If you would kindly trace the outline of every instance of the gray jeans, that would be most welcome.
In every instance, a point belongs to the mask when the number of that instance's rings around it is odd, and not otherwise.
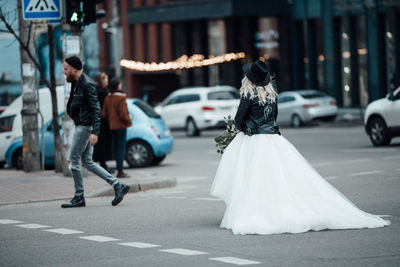
[[[72,142],[69,159],[70,161],[69,169],[71,170],[74,179],[75,189],[75,196],[83,196],[84,192],[84,188],[82,179],[82,175],[81,160],[84,167],[90,171],[94,173],[103,179],[112,186],[113,186],[119,182],[118,179],[110,174],[104,169],[93,161],[92,157],[93,151],[93,146],[91,146],[89,140],[92,128],[91,126],[85,126],[80,125],[76,126]]]

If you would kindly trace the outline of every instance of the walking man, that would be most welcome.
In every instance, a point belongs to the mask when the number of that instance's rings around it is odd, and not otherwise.
[[[113,187],[115,191],[115,197],[112,201],[112,205],[114,206],[121,202],[124,196],[129,190],[129,186],[125,184],[120,183],[117,178],[113,176],[100,166],[93,161],[92,157],[93,151],[93,147],[97,142],[100,129],[100,125],[101,111],[94,82],[82,71],[82,63],[79,57],[72,56],[65,59],[64,64],[64,72],[67,82],[71,82],[71,91],[67,106],[67,112],[74,122],[75,126],[75,130],[71,147],[68,164],[74,178],[75,190],[75,196],[70,202],[62,204],[62,208],[85,207],[84,190],[82,176],[81,162],[90,171],[94,173],[103,179]]]

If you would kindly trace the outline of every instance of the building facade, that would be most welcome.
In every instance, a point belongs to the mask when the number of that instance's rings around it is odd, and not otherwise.
[[[267,61],[271,69],[278,73],[281,91],[288,90],[312,88],[325,91],[336,98],[340,106],[351,107],[365,106],[369,102],[385,95],[388,90],[392,75],[399,73],[400,51],[399,32],[400,0],[246,0],[113,0],[109,0],[104,3],[109,17],[98,24],[100,49],[100,67],[112,75],[120,75],[124,78],[126,91],[130,97],[143,97],[153,104],[162,100],[171,92],[181,87],[205,85],[206,86],[227,84],[239,88],[242,77],[241,65],[257,59]],[[167,68],[157,71],[147,71],[119,66],[120,58],[142,63],[172,62],[183,56],[198,54],[207,58],[229,53],[243,52],[245,56],[237,60],[200,67],[179,69]],[[117,34],[115,29],[120,29],[121,34]]]

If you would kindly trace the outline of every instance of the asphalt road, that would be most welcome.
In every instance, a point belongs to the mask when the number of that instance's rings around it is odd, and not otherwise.
[[[213,139],[220,131],[207,132],[198,138],[186,138],[182,132],[175,132],[175,146],[173,151],[160,166],[135,170],[136,174],[146,177],[175,177],[178,182],[178,187],[130,194],[116,208],[110,205],[110,197],[86,199],[86,208],[70,209],[60,209],[60,201],[0,206],[0,266],[220,266],[231,266],[249,264],[261,266],[400,266],[400,139],[394,139],[390,147],[378,148],[372,147],[362,127],[329,127],[325,126],[299,129],[282,129],[282,133],[305,156],[321,175],[363,210],[375,214],[386,215],[392,222],[391,226],[378,229],[328,231],[262,236],[253,235],[241,236],[219,228],[225,207],[223,202],[210,196],[209,191],[220,156],[216,152]]]

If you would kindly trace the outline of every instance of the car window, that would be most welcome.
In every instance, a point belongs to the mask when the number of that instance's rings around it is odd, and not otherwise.
[[[153,118],[160,118],[160,115],[154,111],[154,109],[149,105],[145,102],[141,100],[134,102],[135,105],[145,113],[148,117]]]
[[[322,92],[314,91],[316,92],[299,92],[299,93],[303,98],[308,99],[324,97],[327,95]]]
[[[3,132],[7,132],[12,131],[13,122],[15,117],[15,115],[10,116],[4,117],[0,119],[0,133]]]
[[[285,96],[281,97],[278,97],[278,103],[282,103],[291,102],[295,101],[295,97],[291,96]]]
[[[178,100],[178,103],[183,103],[199,101],[200,99],[200,95],[196,94],[188,94],[186,95],[181,95]]]
[[[181,96],[177,96],[173,97],[164,104],[164,106],[165,106],[178,103],[179,97]]]
[[[234,91],[218,91],[214,92],[209,92],[207,96],[208,100],[226,100],[239,99],[240,97],[239,93],[238,93]]]

